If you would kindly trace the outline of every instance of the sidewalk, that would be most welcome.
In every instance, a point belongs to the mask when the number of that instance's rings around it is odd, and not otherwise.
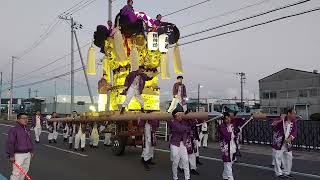
[[[271,156],[272,150],[270,145],[261,145],[253,144],[247,145],[249,144],[243,144],[245,145],[241,145],[241,147],[240,151],[245,153],[249,153],[262,155],[266,155]],[[316,151],[293,150],[294,158],[297,159],[303,160],[320,162],[320,151],[316,152]],[[216,142],[212,142],[208,144],[208,148],[216,149],[220,149],[220,144]]]

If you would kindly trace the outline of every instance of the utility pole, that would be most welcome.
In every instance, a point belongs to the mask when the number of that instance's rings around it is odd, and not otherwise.
[[[112,20],[112,0],[108,0],[108,20]]]
[[[54,112],[56,112],[57,106],[57,98],[56,85],[56,80],[54,83]]]
[[[112,21],[112,0],[108,0],[108,20]],[[106,109],[106,111],[110,111],[110,96],[111,94],[109,90],[107,93],[107,103],[105,111]],[[109,73],[111,77],[110,78],[110,85],[113,86],[113,72],[110,68],[110,72]]]
[[[200,110],[200,85],[198,82],[198,97],[197,101],[198,99],[197,105],[198,113]]]
[[[14,66],[14,60],[17,58],[13,56],[12,57],[12,62],[11,66],[12,64],[11,71],[11,76],[10,91],[10,98],[9,109],[9,113],[8,120],[10,120],[11,115],[12,117],[13,107],[13,82]]]
[[[74,35],[73,37],[74,31],[74,20],[72,16],[67,17],[65,16],[59,16],[59,18],[64,20],[71,21],[71,95],[70,112],[71,110],[70,115],[74,110]]]
[[[38,97],[38,92],[40,91],[36,90],[34,91],[35,93],[35,97]]]
[[[1,104],[2,98],[2,86],[3,76],[3,72],[1,72],[0,75],[1,76],[0,79],[1,77],[0,82],[0,115],[1,117],[2,109],[1,111],[1,106],[2,102]]]
[[[244,103],[243,99],[244,101],[243,94],[243,89],[245,82],[246,78],[245,73],[241,72],[236,74],[240,76],[241,93],[241,111],[243,111],[244,107]]]
[[[83,59],[83,58],[80,47],[78,39],[76,32],[75,30],[74,33],[78,49],[80,58],[81,60],[83,70],[86,81],[87,86],[89,94],[91,101],[91,103],[94,107],[94,102],[90,86],[86,70],[85,65]],[[82,26],[80,23],[79,27],[75,27],[75,29],[82,28]]]
[[[29,88],[28,93],[28,97],[30,100],[31,96],[31,88]]]

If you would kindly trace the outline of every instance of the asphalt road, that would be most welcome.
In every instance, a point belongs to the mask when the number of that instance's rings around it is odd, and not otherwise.
[[[113,156],[110,149],[101,145],[98,149],[93,149],[87,148],[85,152],[77,152],[69,151],[68,145],[62,142],[62,138],[60,135],[57,144],[48,144],[47,139],[47,133],[41,133],[41,144],[35,144],[35,156],[32,161],[29,173],[33,180],[74,180],[99,180],[103,179],[114,180],[126,180],[130,179],[149,180],[168,180],[172,179],[171,172],[171,165],[168,148],[168,144],[164,142],[160,142],[155,153],[155,159],[156,165],[152,167],[151,171],[145,171],[140,161],[141,148],[129,147],[123,156]],[[236,180],[271,180],[275,179],[273,171],[269,166],[271,161],[271,156],[259,155],[250,153],[243,153],[239,163],[234,164],[233,171]],[[220,159],[220,151],[212,149],[203,149],[201,152],[203,165],[199,167],[200,176],[192,176],[191,180],[218,180],[222,179],[221,175],[223,170],[223,165]],[[299,160],[294,160],[293,175],[295,180],[311,180],[320,179],[320,162]],[[0,174],[9,178],[11,171],[11,165],[2,152],[0,159]],[[8,129],[11,128],[0,123],[0,149],[4,150]],[[182,174],[180,174],[180,179],[184,179]]]

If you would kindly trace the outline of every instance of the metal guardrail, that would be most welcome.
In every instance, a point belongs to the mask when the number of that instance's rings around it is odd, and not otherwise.
[[[297,125],[298,129],[298,135],[294,141],[293,144],[294,149],[303,150],[320,150],[320,121],[303,120],[299,120]],[[242,144],[252,144],[271,145],[273,136],[271,126],[272,120],[265,120],[263,121],[252,121],[245,127],[242,132]],[[222,120],[217,120],[215,123],[216,130],[217,129]],[[220,140],[219,139],[219,133],[215,133],[216,141]]]
[[[164,138],[165,141],[168,141],[168,125],[166,121],[160,121],[160,125],[157,131],[156,132],[156,136],[162,138]]]

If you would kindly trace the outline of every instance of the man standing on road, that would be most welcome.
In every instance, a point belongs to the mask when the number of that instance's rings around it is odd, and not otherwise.
[[[40,111],[37,111],[35,116],[32,119],[32,128],[34,129],[35,137],[35,142],[38,143],[40,142],[40,137],[42,130],[42,126],[44,122],[44,119],[41,114]]]
[[[190,178],[190,172],[189,167],[188,154],[187,147],[191,147],[192,146],[190,140],[189,142],[188,134],[188,130],[189,128],[186,122],[183,121],[182,117],[183,113],[181,112],[173,111],[172,113],[174,120],[168,122],[171,132],[170,144],[171,156],[171,161],[173,162],[172,166],[173,178],[174,180],[178,180],[178,169],[179,163],[181,160],[183,171],[184,169],[185,180],[189,180]]]
[[[28,118],[27,114],[23,113],[19,113],[17,116],[17,125],[9,130],[8,137],[6,144],[6,152],[11,162],[16,164],[22,168],[27,173],[29,169],[31,159],[33,156],[33,144],[31,138],[30,133],[27,128]],[[12,176],[11,174],[10,180],[23,180],[25,176],[20,171],[15,165],[13,165]]]
[[[271,126],[274,132],[273,138],[273,142],[272,147],[276,150],[275,153],[275,164],[274,168],[276,176],[283,179],[288,178],[292,178],[291,172],[293,155],[292,154],[292,144],[293,140],[297,137],[297,125],[296,114],[295,110],[292,108],[287,110],[286,116],[279,119],[273,122]],[[283,171],[281,168],[281,163],[283,163]]]
[[[208,134],[209,136],[208,131],[208,124],[205,122],[204,121],[201,125],[201,131],[199,136],[200,142],[200,146],[202,145],[203,148],[207,148],[208,140]]]
[[[143,149],[142,156],[141,154],[143,164],[146,170],[148,170],[150,169],[149,165],[154,165],[156,164],[152,161],[154,156],[154,151],[156,144],[156,133],[157,129],[159,126],[160,125],[158,120],[146,120],[148,121],[143,120],[139,120],[138,126],[142,129],[142,132],[144,132],[143,139]]]
[[[49,130],[48,139],[49,143],[57,143],[58,134],[57,129],[58,131],[58,122],[48,122],[48,132]],[[58,117],[56,112],[53,112],[51,118],[56,118]]]

